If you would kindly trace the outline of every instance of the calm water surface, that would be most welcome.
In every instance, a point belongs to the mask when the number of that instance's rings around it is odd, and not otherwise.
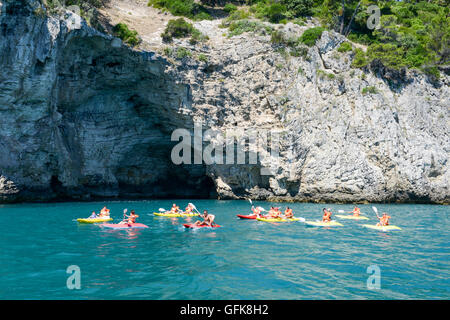
[[[168,209],[174,201],[130,201],[75,203],[0,205],[0,216],[3,222],[0,226],[0,299],[450,299],[450,250],[449,207],[430,205],[377,205],[378,211],[388,211],[392,217],[391,222],[404,230],[395,232],[383,232],[362,228],[363,223],[377,223],[371,206],[362,205],[362,211],[372,219],[365,222],[342,220],[343,227],[325,228],[311,227],[299,222],[277,224],[238,219],[235,215],[249,213],[250,203],[243,201],[194,200],[198,210],[207,209],[216,216],[216,220],[223,228],[190,230],[183,228],[182,223],[197,218],[173,219],[156,217],[151,213],[161,207]],[[75,219],[88,216],[94,209],[97,213],[105,204],[109,207],[115,222],[119,221],[124,208],[133,209],[141,216],[137,221],[148,225],[150,229],[134,230],[105,230],[96,225],[79,225]],[[296,215],[311,220],[320,219],[322,204],[290,204]],[[66,285],[67,277],[66,268],[71,265],[78,265],[81,271],[81,290],[69,290]],[[379,266],[381,274],[381,289],[373,290],[367,289],[367,268],[372,265]],[[351,212],[352,206],[329,204],[334,213],[341,209]],[[255,203],[268,209],[272,204],[265,202]],[[188,201],[178,200],[179,207],[184,207]]]

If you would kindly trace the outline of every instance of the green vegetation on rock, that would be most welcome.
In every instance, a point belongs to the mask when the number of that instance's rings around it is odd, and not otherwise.
[[[316,42],[321,36],[322,33],[325,29],[321,27],[314,27],[306,30],[304,32],[300,38],[299,40],[302,44],[303,43],[308,46],[313,46]]]
[[[137,31],[133,30],[130,30],[126,24],[124,23],[119,23],[113,27],[113,32],[115,36],[120,38],[121,39],[126,43],[132,46],[136,46],[140,41]]]
[[[375,86],[369,86],[362,89],[362,94],[374,94],[378,93],[378,92]]]
[[[186,21],[182,18],[180,18],[173,20],[169,20],[165,30],[161,35],[164,42],[171,42],[175,38],[182,38],[191,37],[190,42],[195,43],[201,41],[207,40],[207,37],[205,36],[190,23]]]
[[[211,19],[211,16],[203,5],[197,3],[193,0],[149,0],[148,5],[160,9],[164,9],[168,11],[175,16],[183,16],[195,20],[206,20]]]
[[[234,36],[239,35],[245,32],[253,32],[259,34],[271,34],[272,30],[273,30],[271,27],[264,24],[258,21],[252,21],[244,19],[244,20],[233,21],[229,26],[229,32],[228,36],[230,37]]]
[[[311,16],[316,18],[322,23],[322,27],[317,27],[306,30],[300,41],[309,46],[313,46],[320,37],[323,30],[333,30],[346,36],[350,41],[360,43],[368,46],[366,51],[356,49],[352,66],[360,68],[370,64],[375,60],[381,63],[387,68],[396,70],[407,67],[421,70],[434,79],[439,79],[439,66],[450,64],[450,8],[447,0],[409,1],[380,1],[376,3],[380,10],[381,16],[378,27],[369,29],[367,23],[371,15],[367,10],[369,6],[375,4],[370,1],[348,0],[344,2],[337,0],[246,0],[244,1],[221,1],[227,6],[230,15],[227,19],[237,21],[245,19],[251,21],[255,18],[274,23],[284,23],[288,21],[301,25],[305,25],[305,17]],[[349,52],[353,50],[351,43],[345,42],[338,48],[338,52]],[[249,11],[238,7],[234,11],[234,6],[239,3],[249,5]],[[234,28],[245,25],[249,26],[248,22],[232,24]],[[215,2],[205,0],[201,2],[212,4]],[[232,25],[224,23],[224,28]]]
[[[352,45],[348,42],[343,42],[339,47],[337,51],[340,52],[345,52],[352,51]]]

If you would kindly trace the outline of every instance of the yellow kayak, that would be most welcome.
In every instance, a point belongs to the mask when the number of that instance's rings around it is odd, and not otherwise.
[[[384,231],[401,230],[403,230],[399,227],[394,225],[382,226],[372,225],[364,224],[363,227],[364,227],[377,230]]]
[[[153,212],[153,214],[157,216],[168,217],[191,217],[198,216],[198,214],[194,213],[188,213],[190,214],[185,213],[179,214],[181,213],[161,213]]]
[[[114,220],[110,217],[102,217],[98,218],[79,218],[76,220],[80,223],[97,223],[110,221]]]
[[[369,218],[364,216],[360,216],[346,215],[336,215],[336,217],[338,217],[342,219],[346,219],[361,220],[369,220]]]
[[[305,224],[313,226],[344,226],[340,223],[335,221],[326,222],[316,221],[305,221]]]
[[[255,219],[259,221],[270,222],[285,222],[298,221],[302,220],[299,218],[291,218],[287,219],[279,218],[262,218],[258,217]]]

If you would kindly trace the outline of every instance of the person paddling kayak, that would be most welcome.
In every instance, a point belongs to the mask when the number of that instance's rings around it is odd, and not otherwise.
[[[95,212],[94,210],[88,218],[89,219],[93,219],[98,218],[97,214]]]
[[[253,205],[251,209],[252,211],[254,216],[260,217],[261,215],[261,211],[259,207],[256,207],[256,209]]]
[[[128,217],[124,212],[124,219],[118,224],[126,224],[130,225],[136,223],[136,219],[140,216],[136,214],[134,210],[133,209],[130,213],[130,214]]]
[[[388,226],[389,224],[389,219],[392,217],[390,216],[385,212],[383,212],[381,217],[380,218],[377,213],[377,216],[380,221],[381,222],[377,223],[377,226]]]
[[[322,222],[329,222],[331,221],[331,217],[332,213],[330,209],[323,208],[323,215]]]
[[[353,214],[353,216],[358,217],[359,217],[361,212],[360,213],[360,208],[359,208],[356,206],[355,206],[352,212],[348,212]]]
[[[271,207],[271,208],[268,213],[269,217],[272,218],[280,218],[278,217],[282,214],[278,207],[274,208],[276,207]]]
[[[178,206],[174,203],[172,206],[171,210],[170,208],[170,213],[174,214],[178,213],[179,210],[180,212],[179,206]]]
[[[284,214],[284,218],[289,219],[294,217],[293,212],[293,210],[291,208],[287,207]]]
[[[187,214],[191,214],[193,212],[193,208],[190,202],[186,208],[185,207],[185,212],[183,213]]]
[[[110,216],[110,211],[106,206],[104,208],[103,206],[103,210],[102,208],[99,215],[99,217],[105,217]]]
[[[194,223],[194,226],[212,226],[216,224],[214,222],[215,216],[211,214],[208,214],[207,210],[204,210],[202,216],[199,216],[205,220],[201,221],[199,220]]]

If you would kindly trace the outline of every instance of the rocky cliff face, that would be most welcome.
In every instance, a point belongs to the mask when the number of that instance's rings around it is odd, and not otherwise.
[[[215,20],[199,22],[195,26],[210,37],[209,43],[194,46],[184,41],[175,42],[174,47],[183,46],[191,50],[191,57],[176,60],[154,52],[133,50],[111,36],[100,33],[84,24],[72,25],[73,15],[67,12],[64,17],[48,17],[37,12],[39,2],[34,0],[0,0],[0,201],[67,199],[87,199],[99,197],[209,197],[230,198],[248,197],[261,199],[299,201],[411,201],[449,203],[449,78],[445,74],[439,83],[430,83],[425,76],[417,72],[393,73],[375,64],[365,71],[351,68],[352,54],[336,52],[344,37],[327,31],[305,57],[287,56],[270,42],[270,36],[249,34],[226,38]],[[192,130],[194,121],[201,121],[208,128],[221,132],[243,128],[265,128],[280,134],[279,157],[275,158],[251,142],[246,148],[258,151],[260,158],[257,164],[174,165],[169,157],[172,149],[171,133],[177,128]],[[306,27],[288,24],[281,31],[287,35],[300,35]],[[260,175],[262,166],[272,166],[271,175]],[[201,53],[209,59],[196,59]]]

